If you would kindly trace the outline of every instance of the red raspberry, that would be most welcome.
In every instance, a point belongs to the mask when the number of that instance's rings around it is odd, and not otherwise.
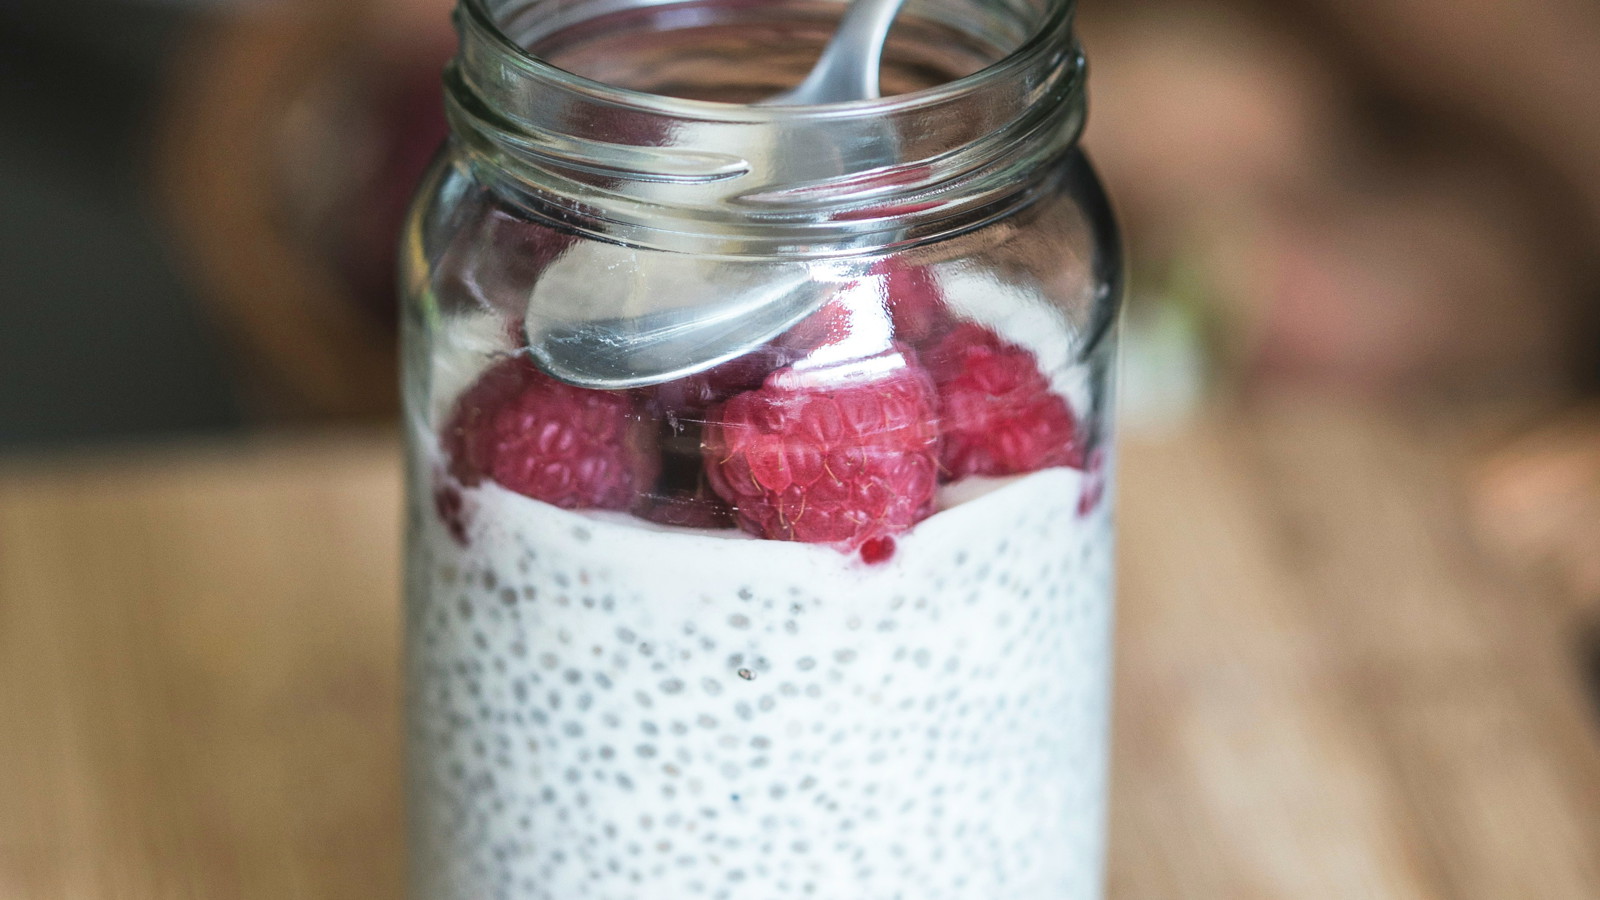
[[[650,387],[646,389],[653,405],[663,416],[696,420],[711,406],[744,391],[759,388],[769,374],[797,358],[797,353],[769,343],[736,358],[720,364],[708,370]]]
[[[874,274],[882,276],[889,309],[894,321],[897,340],[919,343],[941,334],[950,327],[951,322],[942,291],[928,268],[909,264],[901,260],[884,260],[874,270]]]
[[[849,338],[855,329],[855,323],[858,317],[876,315],[881,317],[881,312],[863,311],[855,307],[861,303],[860,295],[851,291],[829,300],[818,310],[799,322],[778,338],[777,342],[794,357],[798,358],[822,348],[836,345]]]
[[[901,363],[888,374],[868,380],[837,380],[826,384],[817,376],[788,368],[772,375],[761,388],[738,395],[713,410],[705,434],[705,458],[710,485],[732,506],[740,527],[763,538],[827,544],[849,553],[870,544],[880,562],[889,538],[908,529],[931,512],[937,481],[938,438],[935,393],[926,372],[896,355],[883,357]]]
[[[837,344],[875,329],[903,344],[918,344],[947,330],[951,323],[942,292],[929,270],[897,259],[882,260],[872,268],[869,278],[842,290],[815,313],[800,322],[778,341],[784,346],[804,353]],[[893,327],[884,322],[885,310]]]
[[[944,440],[941,462],[945,478],[953,480],[969,475],[1000,476],[1026,473],[1057,466],[1084,466],[1074,415],[1063,398],[1052,390],[1032,354],[1022,347],[1004,341],[989,329],[969,323],[960,325],[934,344],[924,356],[938,388]]]
[[[702,432],[709,408],[740,393],[760,387],[769,374],[797,356],[771,342],[737,358],[702,372],[643,389],[650,409],[660,420],[659,441],[662,462],[661,475],[649,500],[634,511],[643,518],[660,524],[703,529],[734,528],[733,513],[708,485],[702,455]]]
[[[847,355],[862,357],[890,350],[894,331],[884,300],[883,278],[867,277],[839,286],[822,306],[773,341],[788,354],[788,363],[822,350],[847,346]]]
[[[654,424],[640,416],[633,394],[575,388],[544,375],[524,356],[494,364],[459,400],[443,436],[452,475],[469,487],[487,478],[510,490],[564,508],[628,509],[650,487],[658,469]]]

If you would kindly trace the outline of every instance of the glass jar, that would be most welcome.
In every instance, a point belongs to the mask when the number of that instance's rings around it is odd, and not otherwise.
[[[910,0],[883,55],[884,98],[824,106],[758,105],[801,80],[838,22],[838,1],[466,0],[456,14],[462,47],[446,78],[453,137],[421,189],[404,240],[404,380],[409,453],[407,651],[412,877],[415,898],[759,898],[1055,900],[1101,896],[1112,604],[1111,387],[1122,259],[1106,200],[1076,143],[1083,117],[1083,63],[1063,0]],[[624,383],[574,385],[551,329],[582,322],[591,304],[637,329],[590,351],[639,368]],[[699,330],[661,350],[661,311]]]

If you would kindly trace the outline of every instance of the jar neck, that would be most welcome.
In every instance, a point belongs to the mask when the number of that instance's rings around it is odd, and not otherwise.
[[[685,99],[612,86],[571,73],[541,56],[541,44],[560,43],[553,36],[616,10],[629,0],[545,3],[540,0],[463,0],[455,15],[462,45],[447,73],[447,109],[459,146],[477,176],[511,198],[576,229],[625,243],[703,253],[811,255],[924,240],[996,219],[1025,201],[1041,173],[1075,144],[1084,122],[1084,63],[1074,38],[1070,0],[1024,0],[1006,5],[1008,20],[996,21],[995,4],[976,0],[929,0],[928,12],[990,44],[996,59],[983,69],[941,84],[881,99],[813,106],[770,106]],[[995,47],[1010,31],[1014,46]],[[904,15],[916,15],[920,4],[913,0]]]

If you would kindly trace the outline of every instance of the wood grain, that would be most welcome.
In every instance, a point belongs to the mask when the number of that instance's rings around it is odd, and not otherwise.
[[[1130,443],[1122,467],[1122,577],[1110,892],[1120,900],[1292,898],[1592,898],[1600,895],[1600,740],[1576,660],[1577,612],[1538,584],[1514,581],[1481,561],[1465,534],[1458,495],[1471,437],[1423,436],[1403,423],[1320,406],[1217,415],[1170,439]],[[393,440],[380,435],[148,453],[139,458],[0,468],[0,898],[341,898],[402,895],[397,666],[398,468]]]
[[[400,896],[399,726],[396,711],[398,483],[390,441],[182,455],[103,467],[74,465],[0,478],[0,787],[0,896],[24,898],[332,898]]]

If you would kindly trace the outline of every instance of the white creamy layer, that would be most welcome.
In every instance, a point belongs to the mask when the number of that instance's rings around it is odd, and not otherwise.
[[[1111,528],[1104,506],[1084,518],[1077,513],[1082,473],[1053,470],[951,492],[948,507],[903,536],[891,561],[874,567],[828,548],[650,525],[630,517],[566,512],[488,484],[466,492],[471,542],[464,548],[426,511],[413,522],[410,586],[415,878],[420,900],[483,898],[826,898],[830,900],[1086,900],[1100,896],[1111,601]]]

